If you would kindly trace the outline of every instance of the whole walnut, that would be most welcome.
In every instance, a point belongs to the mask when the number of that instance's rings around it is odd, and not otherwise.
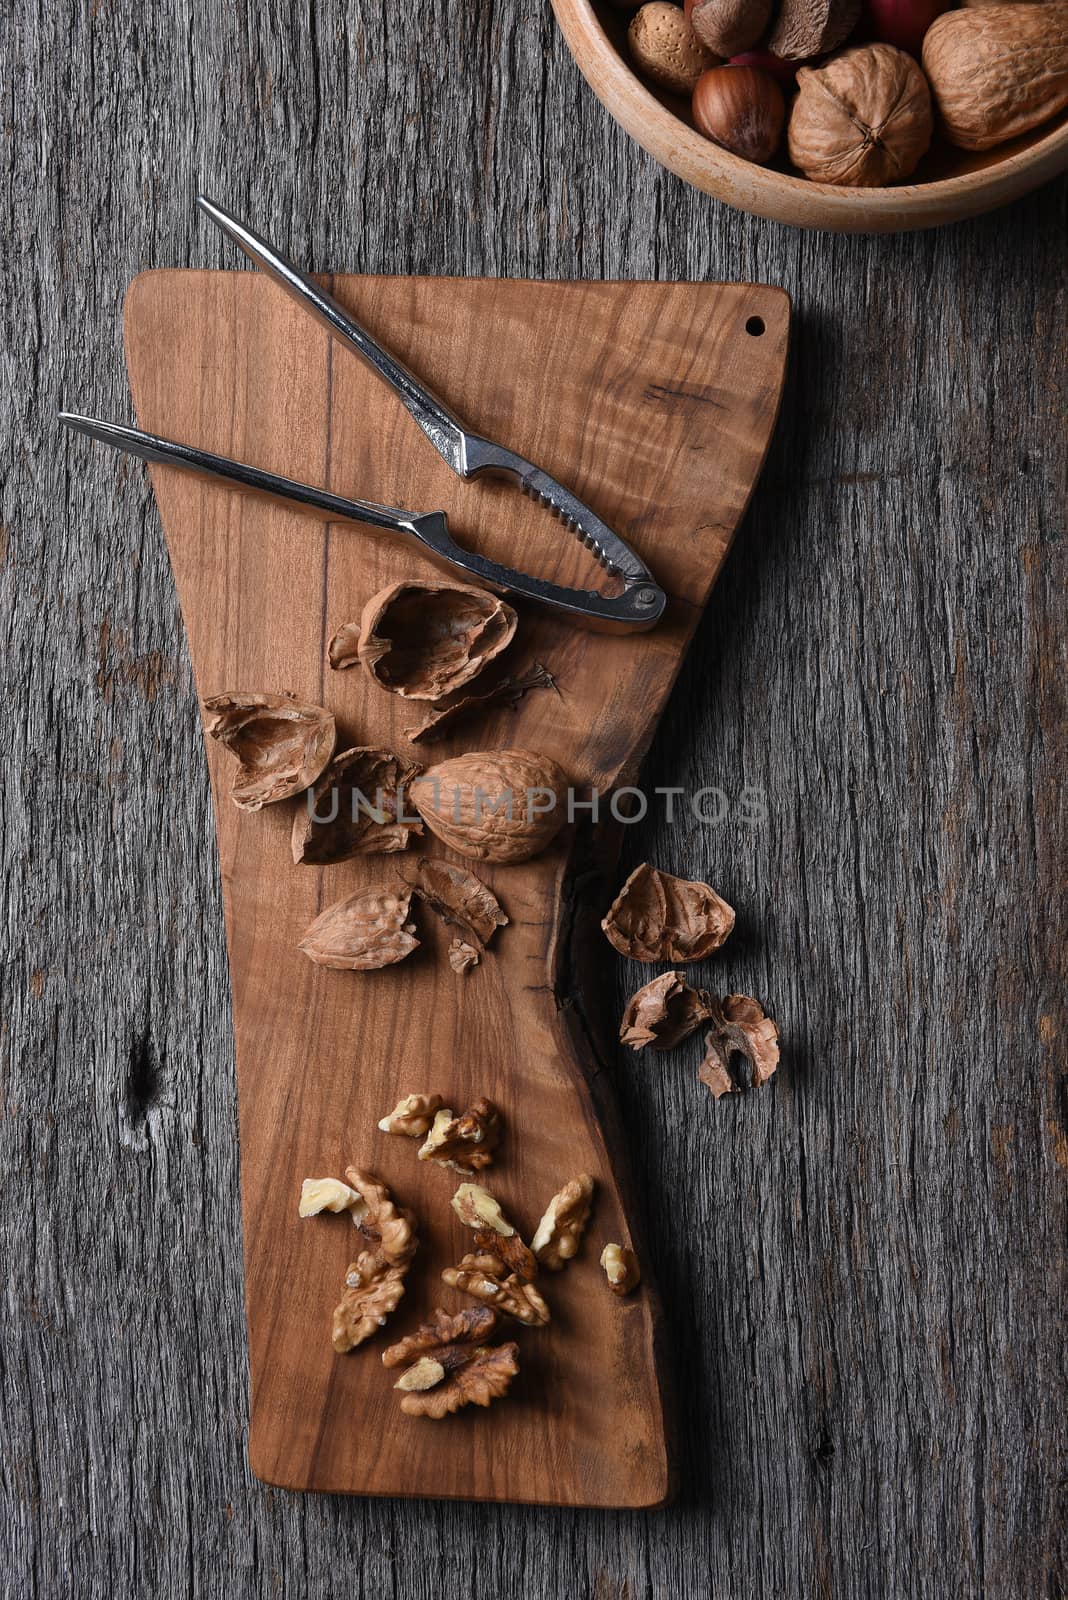
[[[557,764],[543,754],[522,750],[471,752],[433,765],[410,785],[410,800],[429,829],[443,842],[463,856],[479,860],[507,863],[525,861],[547,847],[567,819],[568,780]]]
[[[1042,124],[1068,104],[1068,5],[1061,3],[1033,4],[1022,3],[985,5],[982,9],[947,12],[931,26],[923,41],[923,63],[948,139],[960,147],[981,152]]]
[[[877,187],[903,180],[912,173],[929,146],[932,130],[931,100],[927,82],[917,63],[907,53],[883,43],[847,49],[818,67],[799,70],[798,91],[788,123],[788,148],[791,161],[810,179],[828,184]]]

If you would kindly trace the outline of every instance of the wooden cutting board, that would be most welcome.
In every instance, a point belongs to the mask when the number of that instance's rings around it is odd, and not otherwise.
[[[478,969],[458,977],[446,962],[447,932],[422,914],[420,949],[401,965],[362,975],[317,969],[295,948],[304,929],[332,899],[393,878],[397,856],[367,857],[325,869],[293,866],[288,844],[295,802],[244,815],[228,799],[232,759],[208,741],[234,1001],[251,1384],[250,1463],[260,1479],[292,1489],[613,1507],[657,1506],[672,1493],[662,1312],[627,1177],[627,1142],[641,1130],[620,1130],[586,1024],[598,1021],[596,996],[575,989],[576,965],[604,973],[617,958],[595,928],[609,889],[591,901],[571,892],[576,862],[588,860],[590,839],[571,831],[534,862],[483,871],[510,918]],[[524,609],[511,661],[544,663],[559,685],[463,726],[441,745],[409,746],[412,705],[375,687],[364,671],[331,672],[324,657],[328,639],[382,585],[435,571],[404,542],[242,494],[171,468],[152,469],[201,697],[232,689],[289,690],[335,711],[340,744],[383,744],[430,761],[465,750],[511,746],[549,752],[577,783],[602,791],[632,781],[761,467],[779,406],[790,316],[786,294],[766,287],[337,277],[332,292],[475,428],[511,445],[572,486],[646,558],[671,599],[657,630],[628,638],[597,633]],[[568,584],[602,581],[588,554],[544,512],[505,486],[457,481],[387,391],[260,275],[161,271],[139,276],[126,301],[126,351],[140,425],[333,490],[421,510],[446,508],[455,537],[496,559]],[[505,1401],[440,1422],[404,1417],[379,1356],[386,1342],[412,1330],[434,1306],[473,1304],[439,1282],[470,1242],[448,1206],[458,1175],[416,1159],[414,1144],[375,1127],[403,1092],[440,1091],[457,1110],[484,1094],[503,1108],[507,1136],[486,1181],[528,1238],[555,1188],[584,1169],[598,1180],[596,1210],[578,1260],[542,1282],[554,1319],[546,1330],[517,1329],[522,1371]],[[422,1244],[388,1331],[345,1357],[331,1349],[330,1319],[354,1245],[348,1217],[297,1218],[301,1179],[342,1173],[350,1162],[377,1173],[420,1219]],[[645,1266],[642,1289],[623,1301],[608,1292],[597,1258],[605,1241],[633,1241]]]

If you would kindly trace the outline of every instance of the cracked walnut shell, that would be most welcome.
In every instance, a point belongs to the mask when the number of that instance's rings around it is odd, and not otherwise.
[[[411,894],[400,895],[390,890],[373,889],[358,892],[327,907],[306,930],[297,948],[316,964],[335,970],[372,970],[399,962],[418,947],[419,941],[414,935],[414,925],[408,922]]]
[[[517,619],[514,609],[498,596],[472,586],[446,583],[399,581],[376,594],[365,605],[360,621],[357,647],[358,659],[380,686],[409,700],[437,701],[472,680],[509,645],[516,631]],[[331,662],[342,653],[337,635],[331,645]]]
[[[722,945],[735,925],[735,911],[707,884],[681,879],[644,863],[632,871],[600,925],[614,948],[624,955],[642,962],[690,962],[702,959]]]
[[[576,1253],[590,1215],[595,1180],[588,1174],[584,1173],[568,1182],[551,1200],[539,1224],[531,1243],[531,1250],[540,1264],[554,1271],[561,1270]]]
[[[238,770],[231,785],[231,799],[242,810],[255,811],[298,794],[315,782],[331,758],[336,736],[334,717],[324,708],[297,700],[294,695],[233,691],[204,700],[206,734],[222,743],[238,761]]]
[[[729,1070],[732,1055],[742,1055],[751,1065],[751,1088],[760,1087],[776,1072],[780,1056],[777,1026],[754,998],[733,993],[720,1000],[712,999],[710,1015],[712,1027],[706,1036],[706,1054],[697,1075],[711,1090],[715,1100],[725,1094],[741,1092],[741,1086]]]
[[[291,845],[293,859],[296,864],[327,865],[362,854],[389,853],[405,850],[411,837],[423,835],[422,822],[404,816],[404,793],[407,783],[421,770],[417,764],[406,762],[386,749],[359,746],[336,754],[309,791],[306,805],[301,807],[294,818]]]
[[[467,858],[505,863],[523,862],[546,848],[566,820],[568,783],[563,771],[549,757],[523,750],[499,750],[468,753],[430,766],[411,786],[411,801],[430,830],[448,846]]]
[[[930,91],[923,73],[911,55],[888,44],[872,44],[844,50],[818,67],[801,68],[797,76],[798,90],[787,127],[790,160],[813,181],[838,185],[881,186],[901,181],[912,173],[929,146],[933,127]]]
[[[438,1110],[426,1140],[418,1152],[418,1160],[432,1160],[453,1170],[467,1172],[480,1170],[492,1164],[494,1152],[502,1136],[502,1121],[497,1108],[488,1099],[480,1098],[458,1118],[449,1107]]]
[[[645,985],[632,996],[625,1009],[620,1028],[620,1041],[636,1051],[648,1045],[659,1051],[672,1048],[690,1036],[710,1015],[710,1000],[706,991],[694,988],[685,983],[680,972],[671,971]]]
[[[518,1275],[507,1270],[507,1265],[495,1255],[482,1251],[464,1255],[457,1267],[444,1269],[442,1279],[446,1284],[483,1301],[528,1326],[544,1326],[550,1321],[549,1307],[533,1284],[522,1282]]]
[[[414,893],[438,914],[446,924],[458,927],[461,937],[459,943],[472,945],[477,953],[492,939],[497,929],[507,925],[509,920],[493,893],[475,874],[462,867],[432,857],[422,857],[400,875]]]

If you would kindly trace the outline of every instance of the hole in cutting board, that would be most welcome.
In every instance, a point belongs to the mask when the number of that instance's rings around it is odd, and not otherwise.
[[[750,335],[754,337],[762,336],[766,330],[766,326],[764,320],[758,316],[752,316],[745,322],[745,331]]]

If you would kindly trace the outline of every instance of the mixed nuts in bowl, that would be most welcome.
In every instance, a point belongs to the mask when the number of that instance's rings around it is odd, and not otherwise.
[[[606,107],[648,151],[686,180],[737,206],[778,220],[845,231],[884,231],[927,226],[988,210],[1032,189],[1068,167],[1068,0],[999,0],[950,6],[943,0],[609,0],[553,0],[558,19],[579,65]]]

